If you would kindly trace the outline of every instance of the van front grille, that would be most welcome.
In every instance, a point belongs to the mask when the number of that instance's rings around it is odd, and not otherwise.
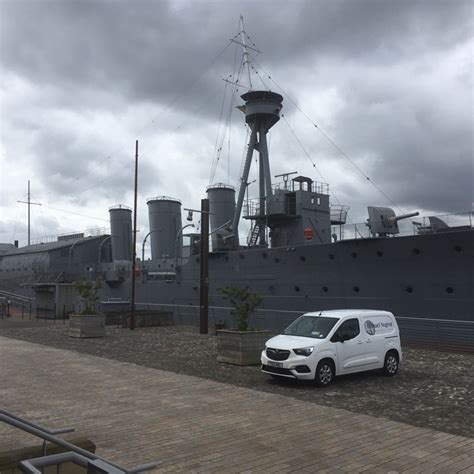
[[[270,347],[266,349],[266,354],[269,359],[277,361],[282,361],[287,360],[290,354],[290,350],[284,350],[272,348],[271,349]]]

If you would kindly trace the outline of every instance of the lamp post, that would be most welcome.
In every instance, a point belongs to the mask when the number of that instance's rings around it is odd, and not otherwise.
[[[198,212],[201,214],[200,258],[200,334],[208,334],[208,315],[209,293],[209,213],[209,199],[201,199],[201,210],[183,209],[187,211]]]
[[[187,224],[180,229],[177,234],[175,241],[175,253],[176,265],[178,261],[178,245],[180,237],[185,228],[192,227],[194,228],[196,226],[192,223],[189,224]],[[181,257],[181,251],[179,256]]]
[[[132,272],[131,295],[130,326],[130,330],[135,330],[135,316],[136,280],[136,249],[137,227],[137,202],[138,180],[138,140],[136,140],[135,153],[135,167],[134,188],[134,192],[133,231],[132,258]]]
[[[97,271],[100,272],[101,266],[101,257],[103,244],[107,241],[111,239],[112,235],[105,237],[100,243],[98,251],[98,264]]]
[[[142,265],[144,261],[144,257],[145,247],[146,241],[147,239],[152,233],[162,231],[161,227],[160,229],[156,229],[151,231],[147,233],[142,243]]]

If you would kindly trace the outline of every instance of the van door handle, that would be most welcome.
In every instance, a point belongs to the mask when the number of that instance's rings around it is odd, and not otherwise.
[[[367,342],[365,343],[369,343],[373,342],[369,339],[365,341]]]
[[[363,344],[363,341],[358,341],[357,344]]]

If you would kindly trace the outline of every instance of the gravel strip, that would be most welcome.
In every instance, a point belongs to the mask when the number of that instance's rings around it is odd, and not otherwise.
[[[200,335],[195,327],[183,326],[137,329],[133,331],[108,327],[106,339],[76,339],[67,337],[67,324],[46,327],[24,328],[0,328],[0,335],[26,341],[136,364],[200,377],[263,391],[275,393],[311,402],[402,422],[464,436],[474,437],[474,378],[473,374],[474,354],[445,352],[404,347],[404,358],[398,375],[393,378],[384,377],[377,371],[338,377],[335,384],[327,389],[318,389],[312,383],[287,380],[278,381],[260,372],[258,367],[241,367],[218,363],[216,359],[216,337],[212,335]]]

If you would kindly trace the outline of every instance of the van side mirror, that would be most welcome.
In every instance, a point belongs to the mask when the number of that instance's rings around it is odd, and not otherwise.
[[[341,334],[338,332],[336,332],[331,339],[331,342],[344,342],[342,336],[341,338]]]

